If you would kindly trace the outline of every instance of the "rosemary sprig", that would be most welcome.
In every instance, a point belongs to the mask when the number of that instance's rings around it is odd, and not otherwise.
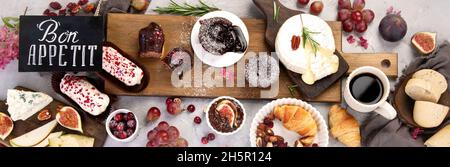
[[[275,1],[276,0],[273,0],[273,20],[276,22],[278,22],[279,19],[280,7],[281,6],[277,6],[277,5]]]
[[[320,34],[320,32],[314,32],[310,30],[306,27],[304,25],[303,20],[301,14],[300,16],[303,27],[302,30],[302,38],[304,42],[303,43],[303,48],[306,48],[306,43],[308,43],[310,44],[312,49],[313,49],[314,54],[316,54],[320,46],[320,45],[317,41],[316,42],[312,36],[315,34]]]
[[[189,15],[197,16],[201,16],[212,11],[216,11],[221,9],[205,4],[202,0],[199,0],[200,5],[196,6],[190,5],[187,3],[179,4],[175,2],[172,0],[170,0],[170,2],[169,6],[165,7],[159,7],[159,6],[153,11],[155,11],[160,14],[171,14],[188,16]]]
[[[299,86],[297,85],[292,85],[288,86],[288,89],[292,97],[295,97],[295,88]]]

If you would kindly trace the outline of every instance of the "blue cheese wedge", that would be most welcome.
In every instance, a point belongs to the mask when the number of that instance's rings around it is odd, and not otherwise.
[[[310,85],[314,84],[317,81],[327,76],[337,72],[339,65],[339,58],[333,54],[336,48],[332,30],[328,24],[319,17],[307,14],[300,14],[302,15],[297,15],[290,18],[282,25],[277,35],[275,47],[277,55],[282,63],[291,71],[302,74],[302,80],[306,83]],[[291,46],[291,42],[292,36],[302,36],[303,27],[308,28],[311,32],[318,32],[312,35],[312,38],[320,44],[317,52],[314,52],[310,44],[306,43],[304,48],[304,41],[302,37],[299,49],[293,50]]]
[[[9,89],[7,92],[7,99],[8,111],[13,121],[21,120],[25,120],[27,119],[48,105],[53,101],[53,98],[46,94],[39,92],[35,92],[25,91],[13,89]]]

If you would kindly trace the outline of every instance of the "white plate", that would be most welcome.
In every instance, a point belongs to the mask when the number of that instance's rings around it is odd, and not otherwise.
[[[321,147],[327,147],[329,142],[328,129],[325,121],[319,111],[309,104],[300,100],[292,98],[284,98],[282,99],[275,100],[267,104],[261,108],[255,116],[252,122],[250,129],[250,142],[252,147],[256,147],[256,132],[258,124],[263,122],[264,118],[269,114],[272,113],[273,109],[277,106],[284,105],[296,105],[302,107],[307,111],[310,112],[318,127],[318,132],[313,142],[316,143]],[[297,133],[290,131],[283,127],[282,123],[278,120],[274,120],[274,125],[273,129],[274,133],[283,137],[288,144],[288,146],[293,146],[295,140],[297,140],[299,136]]]
[[[232,13],[224,11],[214,11],[216,12],[211,12],[199,18],[193,27],[191,34],[191,44],[194,52],[197,57],[204,63],[214,67],[227,67],[232,65],[237,62],[244,56],[245,52],[239,53],[232,52],[228,52],[222,55],[215,55],[210,53],[204,49],[200,43],[198,35],[201,26],[199,21],[202,20],[211,18],[216,17],[220,17],[225,18],[232,22],[234,25],[239,26],[243,33],[245,37],[247,42],[247,46],[249,46],[249,34],[247,28],[241,19],[237,16]]]

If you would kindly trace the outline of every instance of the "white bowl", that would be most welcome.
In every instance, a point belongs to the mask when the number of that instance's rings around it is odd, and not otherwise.
[[[210,102],[205,110],[206,116],[206,120],[209,127],[216,133],[222,135],[231,135],[236,133],[240,130],[241,130],[244,125],[244,124],[246,120],[246,112],[244,106],[236,99],[232,97],[226,96],[222,96],[215,99],[211,102]],[[221,132],[212,127],[212,126],[209,119],[209,110],[213,103],[221,99],[229,99],[234,101],[241,107],[243,114],[243,118],[242,122],[239,127],[235,130],[231,132]]]
[[[318,127],[318,133],[314,139],[314,143],[317,143],[321,147],[327,147],[329,142],[328,129],[325,121],[319,111],[309,104],[303,101],[297,99],[291,98],[285,98],[281,99],[275,100],[267,104],[261,108],[255,116],[252,122],[250,129],[250,142],[252,147],[256,147],[256,132],[258,124],[263,122],[264,118],[269,114],[272,113],[273,109],[277,106],[284,105],[296,105],[302,107],[307,111],[310,112],[313,118],[316,122]],[[294,140],[298,139],[298,135],[294,132],[285,136],[277,132],[274,127],[275,134],[285,137],[287,136]],[[282,130],[289,131],[283,127],[282,127]],[[284,138],[288,141],[288,138]],[[280,126],[282,126],[280,122]],[[296,138],[292,138],[295,136]],[[294,136],[291,135],[294,134]],[[286,132],[289,133],[291,132]]]
[[[139,128],[139,123],[138,118],[137,118],[135,113],[127,109],[119,109],[114,111],[107,117],[105,125],[105,127],[108,135],[115,140],[121,142],[130,142],[134,140],[137,136]],[[120,139],[114,136],[111,131],[109,127],[109,123],[113,118],[116,114],[121,113],[129,113],[127,112],[131,112],[134,114],[136,122],[136,128],[133,134],[132,135],[125,139]]]
[[[200,30],[200,26],[201,26],[199,21],[202,20],[215,17],[220,17],[225,18],[232,22],[233,25],[239,26],[243,33],[246,39],[247,45],[247,51],[249,46],[249,34],[246,26],[242,20],[239,17],[232,13],[224,11],[215,11],[206,14],[199,18],[194,25],[191,34],[191,44],[194,52],[197,57],[204,63],[211,66],[216,67],[227,67],[236,63],[245,55],[246,51],[241,53],[229,52],[222,55],[215,55],[205,50],[200,43],[198,35]]]

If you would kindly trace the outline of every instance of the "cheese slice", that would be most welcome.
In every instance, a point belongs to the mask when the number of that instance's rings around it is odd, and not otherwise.
[[[449,107],[442,105],[430,102],[424,101],[416,101],[414,106],[413,113],[413,117],[415,122],[419,125],[425,128],[433,128],[439,126],[444,120],[449,110]]]
[[[8,111],[13,121],[21,120],[25,120],[27,119],[48,105],[53,101],[53,98],[46,94],[39,92],[24,91],[20,90],[13,89],[9,89],[7,92],[7,99]]]
[[[277,35],[276,40],[275,47],[277,55],[282,63],[291,71],[302,74],[302,80],[306,83],[312,85],[318,80],[337,72],[339,65],[339,58],[333,54],[335,50],[335,43],[332,31],[329,25],[319,17],[307,14],[300,14],[302,15],[297,15],[290,18],[282,25]],[[317,34],[313,34],[312,38],[320,44],[318,50],[315,54],[309,43],[306,43],[304,48],[303,46],[305,41],[302,39],[299,49],[293,50],[291,47],[291,42],[292,36],[302,36],[303,26],[314,32],[318,32]]]
[[[445,127],[440,130],[426,141],[424,144],[428,147],[450,147],[450,125],[446,125]]]

